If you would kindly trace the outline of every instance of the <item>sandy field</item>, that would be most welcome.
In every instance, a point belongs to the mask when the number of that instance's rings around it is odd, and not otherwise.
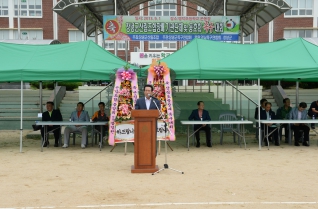
[[[23,152],[20,153],[19,141],[20,131],[0,131],[0,156],[1,162],[0,183],[0,208],[169,208],[219,208],[254,208],[318,208],[318,159],[317,136],[311,136],[311,147],[297,147],[283,144],[279,147],[271,146],[269,151],[264,146],[260,152],[254,135],[247,136],[247,149],[241,148],[228,136],[223,145],[219,145],[219,135],[213,134],[213,148],[205,147],[204,140],[200,148],[191,147],[189,152],[186,147],[185,135],[177,136],[177,141],[169,143],[174,150],[168,149],[167,162],[169,167],[185,172],[181,174],[170,169],[164,170],[155,175],[147,174],[132,174],[130,170],[134,162],[133,145],[129,143],[127,155],[124,155],[124,145],[120,144],[110,153],[111,147],[106,145],[101,152],[97,146],[90,146],[84,150],[80,148],[80,139],[77,140],[77,144],[66,149],[50,147],[40,151],[40,140],[25,138],[31,130],[24,130],[23,145]],[[157,163],[161,169],[165,161],[164,148],[157,157]],[[54,140],[50,140],[52,146]]]

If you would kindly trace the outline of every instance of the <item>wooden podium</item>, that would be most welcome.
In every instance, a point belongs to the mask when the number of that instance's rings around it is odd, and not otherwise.
[[[154,164],[156,164],[156,149],[157,121],[159,114],[159,110],[132,110],[132,117],[134,117],[134,165],[131,166],[131,173],[153,173],[159,170],[158,166]]]

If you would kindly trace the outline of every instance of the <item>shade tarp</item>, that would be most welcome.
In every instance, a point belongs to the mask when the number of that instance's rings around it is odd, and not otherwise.
[[[221,80],[254,80],[259,78],[262,80],[310,81],[318,81],[318,47],[300,38],[276,42],[256,44],[241,44],[225,43],[199,39],[194,40],[178,51],[161,60],[167,63],[168,67],[176,72],[176,79]]]
[[[78,81],[101,80],[109,80],[109,75],[116,69],[126,65],[127,63],[121,59],[91,41],[80,42],[54,45],[23,45],[7,43],[0,43],[0,82],[21,81]]]

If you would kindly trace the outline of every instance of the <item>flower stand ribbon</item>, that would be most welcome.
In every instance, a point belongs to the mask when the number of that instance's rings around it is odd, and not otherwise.
[[[163,114],[163,118],[167,123],[167,128],[170,130],[163,134],[157,134],[157,140],[166,140],[175,141],[175,129],[173,103],[170,74],[170,70],[167,65],[163,62],[158,62],[154,59],[151,65],[148,70],[148,74],[147,83],[153,85],[154,89],[153,93],[161,103],[161,113]],[[164,127],[164,124],[162,120],[158,120],[159,127]]]
[[[134,142],[134,122],[131,118],[131,111],[134,107],[137,99],[139,98],[138,89],[137,79],[137,75],[132,69],[128,69],[128,66],[118,69],[116,73],[116,78],[114,87],[112,100],[110,112],[109,139],[108,140],[109,144],[113,146],[116,143]]]

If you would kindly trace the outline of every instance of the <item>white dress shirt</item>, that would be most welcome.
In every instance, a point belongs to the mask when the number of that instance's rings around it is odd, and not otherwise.
[[[149,110],[151,102],[151,98],[147,99],[147,97],[145,97],[145,101],[147,109],[148,110]]]

